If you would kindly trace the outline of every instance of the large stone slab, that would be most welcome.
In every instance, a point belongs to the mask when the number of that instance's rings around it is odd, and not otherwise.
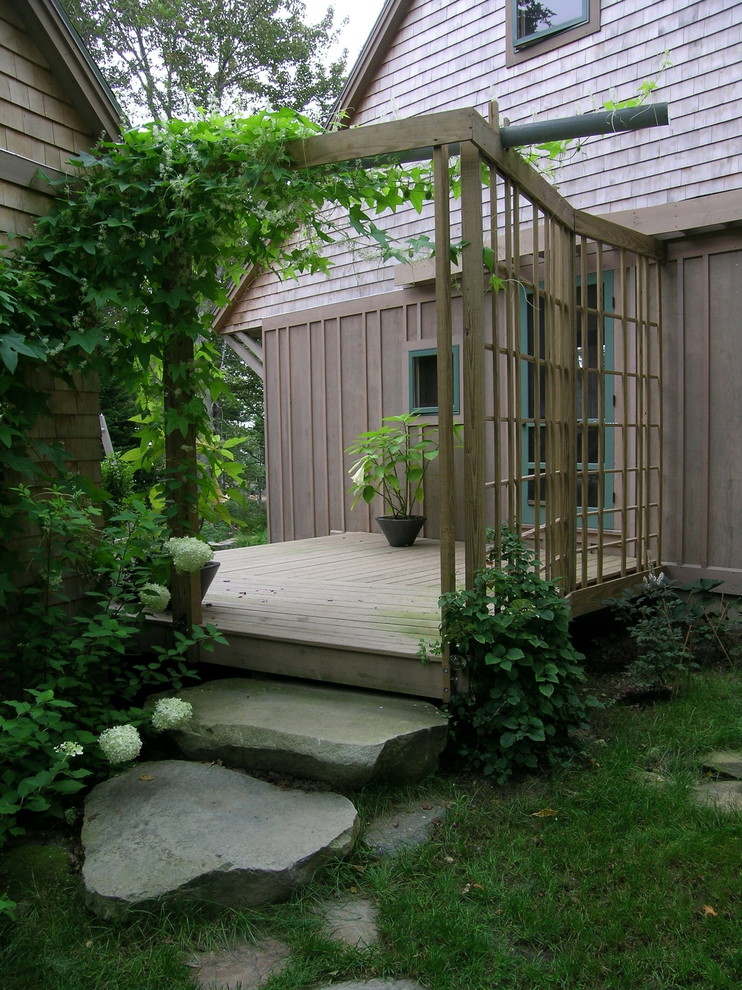
[[[716,751],[705,756],[702,761],[703,766],[709,768],[715,772],[738,780],[742,780],[742,751]]]
[[[735,780],[731,781],[710,781],[698,784],[694,786],[691,793],[695,801],[702,806],[714,808],[719,811],[731,813],[742,812],[742,781]]]
[[[357,788],[374,779],[409,781],[419,780],[434,772],[448,735],[445,717],[432,705],[424,701],[304,683],[239,678],[213,681],[178,692],[179,696],[193,705],[194,716],[187,726],[172,733],[181,751],[191,759],[221,760],[228,766],[254,770],[273,771],[303,778],[325,781],[334,787]]]
[[[178,761],[147,762],[94,788],[86,802],[82,839],[85,855],[83,875],[87,905],[103,918],[115,918],[131,908],[164,898],[196,899],[233,907],[248,907],[286,899],[296,887],[307,882],[321,865],[351,853],[359,827],[357,812],[348,800],[336,794],[284,790],[223,767]]]
[[[194,983],[202,990],[254,990],[282,972],[289,963],[290,951],[288,946],[275,940],[268,939],[258,944],[242,942],[229,949],[195,953],[187,964],[194,969]]]

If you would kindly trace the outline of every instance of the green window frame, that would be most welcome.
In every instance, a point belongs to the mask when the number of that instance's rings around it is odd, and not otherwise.
[[[513,40],[516,48],[523,46],[588,22],[590,18],[590,0],[511,0],[511,6],[513,22]]]
[[[437,347],[415,349],[408,352],[409,411],[427,416],[437,414],[439,410],[437,398]],[[459,415],[460,403],[459,345],[452,345],[453,408],[454,415]]]
[[[506,18],[506,65],[512,66],[554,50],[559,47],[583,38],[600,30],[601,0],[508,0]]]

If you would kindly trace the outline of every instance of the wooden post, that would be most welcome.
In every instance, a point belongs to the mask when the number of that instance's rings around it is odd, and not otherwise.
[[[187,427],[185,435],[178,430],[165,434],[166,496],[171,511],[170,526],[173,536],[195,536],[198,531],[198,500],[196,438],[195,428],[192,424]],[[182,370],[194,361],[194,341],[185,333],[174,332],[163,348],[164,413],[166,418],[169,411],[181,412],[192,396],[188,372]],[[202,620],[200,581],[200,573],[178,574],[173,569],[171,584],[173,627],[188,634],[194,625],[199,625]]]
[[[439,449],[440,553],[441,594],[453,591],[456,583],[455,536],[455,482],[453,428],[453,381],[450,251],[450,204],[448,146],[444,145],[433,149],[434,180],[436,269],[437,371]],[[441,668],[442,674],[442,698],[449,701],[451,694],[450,649],[444,636]]]
[[[466,588],[473,588],[475,572],[485,566],[486,532],[484,487],[485,477],[484,328],[483,269],[483,209],[481,161],[477,148],[469,141],[461,144],[461,191],[462,233],[465,246],[462,251],[463,348],[464,382],[465,528],[465,558]]]

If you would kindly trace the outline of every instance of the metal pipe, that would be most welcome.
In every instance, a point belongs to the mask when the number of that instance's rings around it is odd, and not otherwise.
[[[531,145],[577,137],[600,135],[662,125],[669,123],[668,106],[666,102],[585,114],[571,117],[525,124],[509,125],[500,128],[500,136],[503,148]]]
[[[598,112],[547,121],[524,124],[502,126],[499,130],[502,147],[506,149],[577,137],[601,135],[669,124],[668,103],[658,103],[649,105]],[[433,146],[427,146],[358,160],[363,167],[374,167],[385,163],[400,164],[429,160],[433,157]],[[447,145],[451,157],[459,155],[461,146],[456,142]]]

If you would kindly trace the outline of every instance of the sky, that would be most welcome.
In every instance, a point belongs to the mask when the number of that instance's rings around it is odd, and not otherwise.
[[[329,6],[334,7],[336,24],[348,17],[348,22],[342,30],[340,37],[340,50],[348,48],[348,69],[352,67],[376,20],[384,4],[384,0],[305,0],[309,22],[315,23],[322,17]]]

